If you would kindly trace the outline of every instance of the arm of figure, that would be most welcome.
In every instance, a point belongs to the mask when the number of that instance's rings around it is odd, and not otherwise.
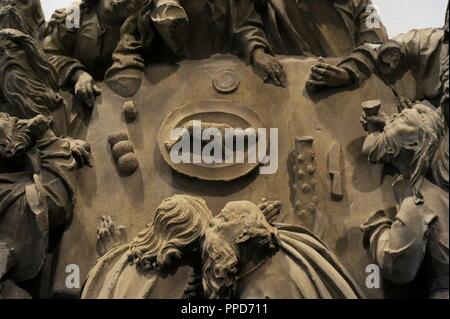
[[[348,84],[356,83],[359,87],[369,78],[375,73],[376,69],[377,53],[376,48],[372,45],[368,44],[364,44],[354,49],[348,57],[344,58],[338,65],[339,68],[346,70],[349,75],[351,80]]]
[[[387,31],[381,20],[380,16],[371,0],[354,0],[356,6],[355,11],[357,14],[357,18],[356,18],[358,29],[356,33],[356,44],[361,45],[365,43],[380,44],[388,40],[388,36]]]
[[[256,11],[254,1],[252,0],[230,0],[231,19],[233,34],[241,54],[246,62],[254,66],[257,72],[261,73],[265,81],[270,79],[278,86],[286,87],[286,73],[281,63],[274,57],[269,43],[264,32],[264,26],[260,16]]]
[[[89,143],[79,139],[72,139],[74,138],[67,137],[66,139],[69,143],[69,147],[72,154],[72,155],[77,163],[77,168],[81,168],[85,166],[92,167],[93,167],[93,165],[91,153],[91,148],[89,144]]]
[[[97,236],[96,249],[100,258],[108,252],[120,245],[124,244],[126,241],[126,230],[124,226],[117,226],[112,217],[106,215],[102,215],[99,222],[97,226]]]
[[[412,197],[406,199],[402,204],[399,212],[393,222],[381,222],[377,226],[372,228],[368,227],[370,235],[366,233],[365,236],[369,235],[370,239],[367,243],[367,247],[374,262],[380,266],[383,277],[392,282],[400,285],[408,283],[414,280],[424,259],[427,249],[428,235],[432,230],[437,218],[431,214],[423,214],[419,211],[426,209],[415,204]]]
[[[71,53],[76,42],[76,37],[75,29],[68,29],[66,25],[67,11],[63,10],[57,10],[52,17],[47,30],[46,35],[43,41],[43,48],[56,70],[59,78],[60,86],[73,87],[75,95],[78,98],[88,107],[93,107],[95,103],[95,95],[101,94],[91,75],[87,72],[85,67],[78,59],[71,57]]]
[[[271,224],[272,224],[277,220],[281,213],[282,208],[282,204],[281,201],[270,201],[265,198],[262,198],[259,204],[259,208],[263,213],[270,225]]]
[[[327,63],[323,58],[319,58],[319,62],[312,67],[310,77],[306,84],[307,92],[313,93],[317,88],[322,87],[338,87],[347,85],[352,83],[352,79],[351,74],[344,68]]]
[[[138,12],[126,19],[121,28],[120,33],[121,34],[119,43],[114,51],[112,56],[113,62],[112,66],[108,69],[105,75],[105,79],[111,78],[124,70],[130,70],[143,71],[145,67],[144,60],[142,53],[143,48],[142,44],[143,42],[138,40],[138,30],[139,16],[140,12]]]

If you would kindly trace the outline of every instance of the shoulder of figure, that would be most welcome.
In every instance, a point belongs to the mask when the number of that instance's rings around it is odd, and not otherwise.
[[[64,8],[61,8],[54,11],[47,25],[45,35],[48,35],[55,32],[59,33],[59,37],[64,37],[74,32],[77,28],[70,27],[76,22],[77,18],[80,24],[83,15],[82,2],[77,1]]]
[[[52,24],[65,25],[67,20],[71,15],[80,17],[83,13],[85,6],[84,2],[82,1],[75,1],[66,7],[58,9],[55,10],[50,19],[49,24]]]
[[[444,30],[441,28],[425,28],[423,29],[413,29],[405,33],[400,34],[393,39],[398,42],[403,43],[407,43],[411,42],[415,43],[428,42],[433,41],[433,39],[439,40],[439,39],[443,38],[444,34]]]

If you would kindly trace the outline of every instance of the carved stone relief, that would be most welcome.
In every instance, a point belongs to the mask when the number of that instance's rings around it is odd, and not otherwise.
[[[120,173],[127,174],[131,174],[135,172],[139,167],[139,163],[136,155],[134,152],[134,148],[132,143],[129,139],[128,135],[124,132],[116,132],[118,133],[111,134],[108,139],[111,150],[111,153],[116,162],[117,168]]]
[[[39,0],[0,0],[0,298],[181,298],[192,299],[237,298],[342,299],[408,297],[448,298],[449,121],[448,98],[448,11],[445,28],[414,30],[390,40],[382,23],[370,28],[372,1],[338,1],[238,0],[82,0],[69,8],[57,10],[46,24]],[[65,266],[76,263],[85,285],[71,291],[65,284]],[[384,281],[376,291],[366,285],[365,270],[368,264],[376,264]],[[75,9],[81,16],[77,27],[67,23]],[[25,284],[37,279],[43,284],[36,293]],[[418,281],[427,281],[426,290]]]
[[[257,134],[257,128],[265,128],[263,121],[255,111],[246,105],[227,100],[202,100],[177,108],[167,116],[161,125],[158,136],[159,149],[166,163],[179,173],[204,180],[217,181],[231,181],[246,175],[257,168],[260,164],[257,158],[254,162],[249,160],[249,144],[244,142],[250,137],[244,130],[253,128]],[[187,142],[189,156],[191,160],[175,164],[171,157],[177,145],[178,151],[182,150],[183,140]],[[232,162],[227,164],[225,157],[228,150],[234,156],[237,149],[238,140],[242,141],[245,148],[241,163]],[[218,147],[212,148],[209,152],[216,161],[209,163],[195,161],[195,157],[201,157],[208,144],[213,144]],[[229,145],[226,145],[226,129],[241,129],[232,136]],[[220,132],[219,136],[210,136],[203,138],[206,131],[213,128]],[[171,137],[174,128],[183,128],[182,132]],[[197,120],[200,140],[195,136],[195,126]],[[253,138],[257,141],[258,137],[256,134]],[[201,146],[196,151],[196,145]],[[219,118],[221,122],[214,122]]]

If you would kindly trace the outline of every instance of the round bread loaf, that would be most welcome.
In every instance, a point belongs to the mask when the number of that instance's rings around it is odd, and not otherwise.
[[[139,165],[136,155],[133,153],[129,153],[124,155],[119,158],[117,163],[119,171],[125,174],[130,174],[137,170],[138,169]]]

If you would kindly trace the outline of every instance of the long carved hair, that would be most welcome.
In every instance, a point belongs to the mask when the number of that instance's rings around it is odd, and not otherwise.
[[[0,31],[0,41],[10,41],[19,46],[25,53],[28,61],[22,61],[13,58],[3,67],[4,79],[4,83],[1,84],[4,97],[11,105],[14,109],[13,111],[19,116],[30,118],[39,114],[48,115],[62,105],[63,100],[58,93],[59,89],[57,80],[56,71],[43,51],[33,38],[17,30],[11,29],[4,29]]]
[[[436,111],[422,105],[418,105],[417,109],[422,116],[423,122],[419,129],[420,136],[419,143],[420,145],[414,153],[412,164],[413,172],[411,179],[413,184],[413,188],[418,192],[425,178],[430,171],[433,178],[438,185],[444,188],[448,189],[449,185],[449,155],[448,136],[445,132],[445,127],[443,117],[441,111]]]
[[[409,150],[413,152],[410,168],[412,172],[410,178],[417,204],[423,202],[423,199],[420,190],[424,180],[427,176],[431,176],[435,183],[448,191],[449,183],[449,156],[448,135],[445,128],[444,119],[441,110],[435,110],[425,105],[419,104],[415,104],[414,109],[420,118],[420,124],[416,128],[418,135],[418,139],[414,145],[406,145],[402,139],[398,137],[387,136],[386,131],[381,132],[369,153],[369,159],[373,162],[381,162],[379,161],[391,162],[395,160],[403,150]]]
[[[19,12],[13,7],[9,7],[9,10],[5,11],[0,10],[0,16],[11,19],[15,22],[7,27],[17,29],[33,37],[37,42],[43,36],[45,28],[45,18],[40,1],[36,0],[33,0],[31,4],[31,12]],[[31,14],[28,16],[22,16],[25,14]]]
[[[211,220],[211,226],[206,232],[203,248],[202,256],[203,264],[203,284],[206,296],[211,299],[220,298],[233,298],[236,290],[238,270],[240,259],[240,247],[244,245],[249,245],[250,249],[260,250],[268,254],[270,254],[278,248],[278,238],[276,229],[269,224],[260,209],[254,204],[250,202],[234,202],[227,205],[234,212],[226,216],[228,220],[237,220],[241,221],[243,227],[241,233],[233,240],[223,238],[221,234],[218,234],[214,228],[222,222],[222,213]]]
[[[212,216],[211,212],[208,208],[205,201],[200,198],[186,195],[177,195],[164,200],[157,209],[154,221],[131,242],[130,247],[130,261],[142,269],[147,270],[154,268],[163,269],[168,267],[181,258],[183,254],[196,248],[200,249],[201,240]]]

